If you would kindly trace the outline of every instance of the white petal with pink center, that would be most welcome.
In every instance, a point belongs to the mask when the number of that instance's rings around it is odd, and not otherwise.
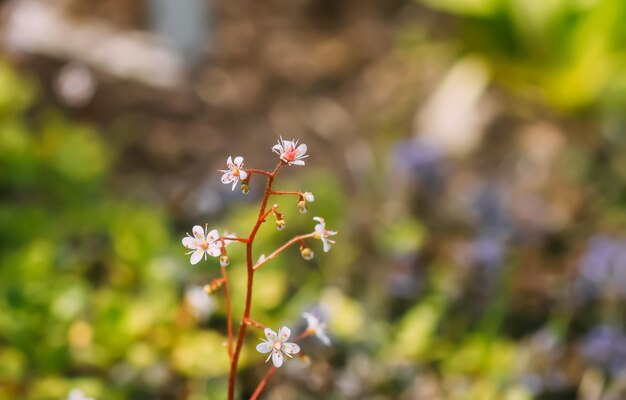
[[[261,353],[270,353],[266,361],[267,362],[271,358],[274,365],[277,368],[281,367],[284,361],[284,355],[287,355],[290,359],[294,355],[300,352],[300,347],[295,343],[285,341],[291,336],[291,332],[289,328],[284,326],[280,329],[278,334],[270,328],[265,328],[264,331],[267,339],[261,339],[264,341],[256,346],[257,351]]]
[[[278,143],[272,147],[273,152],[277,153],[280,157],[281,160],[289,165],[305,165],[304,158],[309,157],[306,155],[307,149],[307,144],[302,144],[298,145],[298,140],[283,140],[281,136]]]

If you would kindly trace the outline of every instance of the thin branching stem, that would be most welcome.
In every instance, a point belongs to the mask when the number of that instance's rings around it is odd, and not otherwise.
[[[257,270],[268,261],[276,257],[281,253],[287,248],[292,245],[296,243],[301,243],[301,245],[304,245],[304,241],[305,239],[314,237],[316,233],[308,233],[310,234],[300,235],[293,238],[284,244],[272,253],[259,261],[253,266],[253,270]]]
[[[271,173],[257,170],[246,170],[249,172],[256,173],[260,173],[267,176],[268,178],[262,202],[256,222],[246,242],[246,258],[247,276],[246,295],[243,315],[240,323],[237,340],[231,361],[228,388],[228,400],[234,400],[236,375],[237,367],[246,332],[248,326],[246,323],[250,316],[252,295],[254,272],[253,264],[252,247],[254,239],[261,225],[272,210],[266,211],[269,196],[272,188],[272,184],[276,175],[286,163],[280,162]]]

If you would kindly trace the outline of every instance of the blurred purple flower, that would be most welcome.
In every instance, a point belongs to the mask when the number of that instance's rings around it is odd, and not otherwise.
[[[579,265],[579,278],[577,285],[580,290],[582,295],[587,298],[596,296],[601,293],[610,293],[622,297],[626,296],[626,240],[622,239],[617,239],[604,235],[596,235],[590,239],[587,249]]]
[[[506,251],[504,244],[500,241],[490,237],[479,237],[470,244],[470,261],[477,266],[481,266],[490,271],[498,270],[503,264]]]
[[[492,184],[487,183],[480,189],[473,202],[473,208],[476,216],[480,231],[486,234],[494,236],[507,238],[511,236],[513,229],[511,219],[508,212],[505,207],[500,190]]]
[[[618,375],[626,370],[626,336],[623,331],[619,328],[607,325],[603,325],[595,328],[589,332],[583,341],[581,351],[583,357],[587,362],[601,366],[614,375]]]
[[[411,177],[417,180],[420,185],[427,189],[431,193],[439,193],[443,188],[445,181],[445,157],[439,149],[423,140],[413,138],[399,141],[395,146],[391,153],[392,167],[393,171],[402,171]]]

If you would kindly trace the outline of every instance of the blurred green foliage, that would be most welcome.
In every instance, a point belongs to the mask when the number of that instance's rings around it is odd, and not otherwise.
[[[184,302],[184,288],[194,282],[202,286],[218,275],[217,261],[211,260],[194,269],[189,265],[166,217],[156,205],[136,203],[111,194],[107,187],[115,154],[92,127],[71,121],[60,112],[36,106],[37,84],[5,64],[0,64],[0,172],[0,327],[0,399],[61,399],[75,386],[92,396],[103,399],[151,398],[150,393],[171,393],[171,398],[179,398],[181,391],[187,391],[191,400],[223,398],[228,361],[223,345],[225,329],[221,295],[214,296],[221,307],[208,323],[195,320],[190,305]],[[329,270],[301,268],[304,263],[296,249],[290,255],[271,262],[258,274],[254,302],[254,317],[269,324],[298,320],[301,312],[312,305]],[[320,204],[329,224],[333,224],[346,212],[335,177],[313,173],[303,182],[316,193],[315,212]],[[294,199],[280,198],[281,207],[294,211],[287,230],[279,233],[270,223],[262,231],[255,250],[271,252],[296,232],[311,231],[314,225],[311,214],[299,216]],[[235,314],[241,314],[245,277],[243,251],[233,251],[231,272]],[[225,219],[228,229],[245,233],[256,218],[256,205],[236,208]],[[244,354],[243,365],[260,362]],[[350,252],[332,253],[339,258]],[[297,182],[284,181],[285,188]],[[289,307],[283,307],[289,297]]]
[[[626,38],[626,4],[620,0],[561,0],[539,1],[515,0],[421,0],[425,5],[458,17],[458,36],[463,38],[454,42],[464,50],[481,54],[490,65],[497,82],[521,98],[534,102],[538,101],[564,111],[574,111],[600,105],[607,100],[623,105],[626,98],[626,53],[623,48]]]
[[[263,226],[255,244],[255,255],[268,254],[297,233],[311,231],[314,215],[324,216],[330,228],[340,230],[337,247],[324,254],[319,243],[310,243],[317,257],[307,264],[294,248],[264,266],[255,278],[252,318],[277,330],[283,323],[302,330],[301,312],[317,307],[327,313],[333,344],[331,350],[312,347],[310,372],[287,372],[295,398],[397,398],[427,398],[431,392],[456,400],[526,400],[552,388],[534,388],[531,381],[560,362],[571,376],[599,376],[601,390],[605,376],[576,357],[582,331],[603,318],[619,321],[623,300],[608,299],[581,306],[565,294],[576,271],[543,269],[573,264],[581,240],[595,227],[618,231],[626,225],[624,209],[626,169],[623,128],[626,99],[626,2],[619,0],[419,0],[421,4],[450,19],[452,33],[440,40],[454,56],[477,55],[488,64],[493,80],[511,99],[511,109],[537,105],[543,111],[582,119],[592,114],[599,133],[591,132],[585,141],[567,143],[557,165],[566,203],[588,196],[591,206],[570,216],[572,224],[530,244],[506,244],[500,264],[483,276],[451,255],[455,245],[476,233],[460,223],[433,227],[406,209],[390,218],[379,206],[396,194],[376,193],[383,172],[375,167],[367,187],[369,198],[351,201],[334,172],[302,170],[277,180],[276,190],[307,190],[316,194],[307,215],[298,214],[294,197],[276,197],[279,209],[287,214],[287,229],[278,232],[271,222]],[[183,230],[203,221],[173,221],[161,206],[126,198],[110,189],[118,153],[93,126],[77,122],[40,101],[37,83],[5,63],[0,63],[0,399],[61,399],[75,386],[98,399],[186,398],[196,400],[223,399],[228,365],[224,345],[226,329],[221,292],[211,298],[215,309],[208,320],[196,317],[184,294],[190,285],[203,285],[219,275],[216,259],[191,267],[179,242]],[[415,110],[412,104],[390,105],[389,117],[371,141],[378,152],[400,136]],[[258,213],[256,202],[233,204],[211,227],[246,235]],[[250,393],[266,369],[254,348],[258,334],[253,329],[242,358],[241,393]],[[236,242],[230,251],[234,319],[242,312],[246,276],[243,250]],[[552,308],[536,321],[515,309],[512,298],[542,292]],[[398,34],[397,45],[405,57],[423,56],[424,32],[414,26]],[[580,390],[565,383],[553,398],[568,398]],[[542,289],[519,295],[520,282]],[[327,383],[316,388],[311,375]],[[479,287],[473,292],[464,292],[471,283]],[[474,179],[457,172],[461,181]],[[351,381],[358,386],[349,397]],[[415,286],[401,286],[415,279]]]

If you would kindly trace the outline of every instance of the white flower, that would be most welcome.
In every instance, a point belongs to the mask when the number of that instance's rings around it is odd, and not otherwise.
[[[303,198],[308,202],[314,202],[314,195],[310,192],[304,192],[303,194]]]
[[[307,322],[307,327],[306,331],[310,332],[316,336],[321,342],[328,346],[330,345],[330,339],[326,332],[326,323],[320,321],[317,317],[310,313],[306,312],[301,315],[305,318]]]
[[[328,252],[330,249],[330,244],[335,244],[335,241],[328,238],[330,236],[338,234],[336,231],[330,231],[326,229],[324,218],[319,217],[312,218],[320,223],[315,226],[315,237],[322,240],[324,252]]]
[[[272,147],[273,152],[279,154],[281,160],[285,162],[289,165],[305,165],[305,162],[301,159],[308,157],[308,155],[305,155],[307,151],[307,147],[306,144],[302,144],[298,145],[298,140],[287,141],[289,140],[283,140],[281,136],[278,143]]]
[[[68,395],[67,400],[95,400],[92,398],[90,398],[85,395],[82,390],[78,389],[72,389]]]
[[[185,254],[192,254],[190,260],[191,264],[194,265],[198,263],[203,257],[206,259],[206,254],[216,257],[221,254],[221,242],[216,242],[220,235],[216,229],[210,231],[205,238],[204,233],[204,229],[198,225],[193,226],[193,237],[188,234],[185,238],[182,239],[182,244],[187,248],[193,250]]]
[[[244,163],[244,158],[240,156],[235,157],[233,162],[232,157],[228,156],[227,163],[228,170],[218,170],[224,173],[221,179],[222,183],[226,184],[233,183],[232,190],[234,190],[239,180],[244,180],[248,177],[248,173],[243,169]]]
[[[271,353],[266,360],[266,363],[271,357],[275,367],[278,368],[282,366],[284,360],[283,353],[291,358],[296,354],[300,352],[300,348],[297,344],[285,341],[290,337],[291,333],[290,329],[284,325],[279,331],[278,335],[271,329],[266,327],[264,331],[267,339],[261,339],[264,341],[256,346],[256,348],[260,353]]]

